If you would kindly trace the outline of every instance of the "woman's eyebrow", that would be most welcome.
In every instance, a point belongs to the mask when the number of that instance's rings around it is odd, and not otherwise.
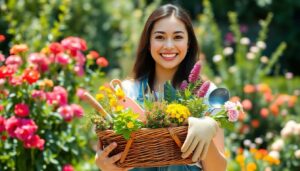
[[[155,31],[154,34],[165,34],[165,32],[163,31]],[[175,31],[174,34],[180,34],[180,33],[184,34],[184,32],[182,31]]]

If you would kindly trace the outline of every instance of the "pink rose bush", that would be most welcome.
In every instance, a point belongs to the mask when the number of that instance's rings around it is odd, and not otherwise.
[[[84,115],[83,108],[78,103],[86,90],[80,87],[89,88],[87,82],[83,81],[82,76],[86,79],[90,78],[91,74],[95,76],[100,73],[99,71],[95,73],[89,68],[93,65],[97,66],[97,60],[99,56],[92,58],[85,57],[96,53],[94,51],[85,55],[87,48],[86,40],[76,37],[68,37],[59,42],[51,43],[39,52],[30,52],[29,47],[25,44],[14,45],[10,50],[10,54],[6,57],[1,52],[0,71],[0,147],[1,151],[0,158],[0,168],[8,168],[11,170],[41,170],[41,168],[48,170],[74,170],[72,166],[66,163],[76,162],[85,149],[86,151],[84,136],[79,134],[77,124]],[[81,96],[76,98],[76,93]]]

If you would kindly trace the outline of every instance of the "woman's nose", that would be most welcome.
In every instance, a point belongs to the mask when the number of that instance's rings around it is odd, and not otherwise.
[[[173,48],[174,47],[174,43],[172,39],[167,39],[165,43],[165,48]]]

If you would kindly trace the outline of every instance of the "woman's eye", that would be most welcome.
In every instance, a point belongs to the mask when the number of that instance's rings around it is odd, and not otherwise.
[[[155,39],[161,40],[165,38],[162,36],[155,36]]]
[[[181,39],[184,37],[180,36],[175,36],[174,39],[178,39],[176,40]]]

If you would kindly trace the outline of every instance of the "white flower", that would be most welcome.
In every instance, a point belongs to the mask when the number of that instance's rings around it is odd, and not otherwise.
[[[231,66],[229,69],[230,74],[231,73],[235,73],[237,71],[237,67],[235,66]]]
[[[296,96],[300,96],[300,90],[298,89],[294,90],[294,93],[292,93]]]
[[[226,56],[228,56],[233,54],[233,48],[231,47],[226,47],[225,49],[224,47],[223,54]]]
[[[246,58],[250,60],[253,60],[255,58],[255,54],[250,52],[248,54],[247,52]]]
[[[294,135],[300,135],[300,123],[299,123],[295,126],[294,131]]]
[[[222,56],[218,54],[214,56],[213,57],[213,62],[217,63],[222,60]]]
[[[268,139],[274,138],[272,137],[274,136],[272,132],[267,132],[266,137]]]
[[[243,143],[244,145],[245,146],[250,146],[252,144],[251,140],[247,139],[246,140],[245,139]]]
[[[246,37],[242,37],[240,40],[240,43],[243,45],[249,45],[250,43],[250,39]]]
[[[269,155],[274,158],[279,159],[280,157],[280,155],[278,151],[273,151],[269,152]]]
[[[258,53],[259,52],[259,48],[257,46],[253,46],[250,48],[250,52],[254,53]]]
[[[255,137],[255,143],[259,145],[263,143],[263,139],[261,137],[257,137],[256,139]]]
[[[256,144],[255,143],[251,143],[249,147],[255,149],[256,148]]]
[[[281,139],[276,140],[271,146],[271,149],[275,151],[281,151],[283,149],[284,145],[284,141]]]
[[[295,151],[294,154],[297,159],[300,159],[300,150],[299,149]]]
[[[264,56],[263,55],[260,59],[261,62],[265,64],[268,63],[269,60],[268,57]]]
[[[288,79],[292,79],[293,77],[293,73],[289,72],[285,73],[285,78]]]
[[[286,127],[282,129],[281,132],[281,136],[284,138],[286,138],[292,135],[293,133],[293,128],[291,127]]]
[[[258,41],[256,44],[257,47],[261,49],[265,49],[266,47],[266,43],[262,41]]]

